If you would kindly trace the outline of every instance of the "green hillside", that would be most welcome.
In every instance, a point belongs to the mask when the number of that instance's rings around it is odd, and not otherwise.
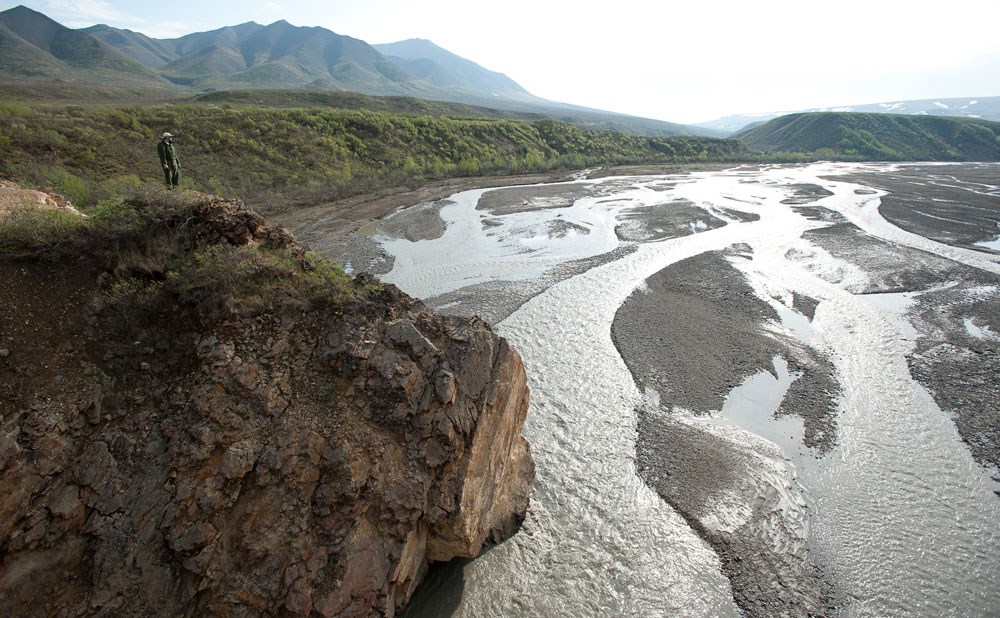
[[[585,128],[654,136],[694,135],[724,137],[722,132],[549,101],[531,95],[505,75],[488,70],[426,41],[413,40],[381,46],[394,55],[386,56],[366,42],[317,27],[296,27],[282,20],[265,26],[251,22],[171,39],[153,39],[137,32],[100,25],[73,31],[37,12],[21,6],[0,12],[0,88],[4,100],[81,102],[163,101],[219,90],[285,89],[293,99],[299,91],[356,92],[376,96],[417,97],[432,101],[449,101],[463,105],[495,108],[521,116],[543,116]]]
[[[2,45],[12,47],[4,50],[14,52],[15,56],[6,56],[0,64],[0,68],[18,73],[18,65],[25,48],[30,49],[35,58],[28,60],[29,66],[47,64],[57,68],[57,73],[70,67],[83,70],[81,74],[93,77],[112,75],[119,78],[130,78],[154,81],[158,78],[141,64],[114,48],[83,32],[67,28],[41,14],[24,7],[19,7],[0,13],[0,26],[4,29],[0,37],[6,41]],[[40,74],[50,73],[43,70]]]
[[[824,112],[786,115],[733,135],[750,149],[770,153],[801,153],[806,156],[855,160],[958,161],[1000,161],[1000,123],[968,118],[896,115],[865,113],[842,113]]]
[[[17,77],[55,76],[65,69],[65,64],[49,54],[41,54],[38,47],[23,39],[0,21],[0,74],[9,75]]]
[[[48,105],[0,102],[0,178],[10,178],[32,186],[49,185],[81,205],[88,205],[127,189],[162,181],[155,148],[159,135],[166,130],[178,135],[177,145],[182,166],[182,185],[218,194],[238,197],[258,208],[320,203],[386,186],[414,186],[430,180],[461,176],[509,174],[600,165],[745,160],[748,155],[739,141],[692,137],[651,137],[585,129],[551,120],[533,121],[450,117],[315,107],[284,108],[201,104],[119,105]]]
[[[144,66],[151,68],[157,68],[176,59],[178,55],[169,43],[150,38],[142,34],[128,30],[117,29],[103,24],[99,24],[79,30],[121,51]]]
[[[232,49],[212,46],[162,66],[159,73],[176,84],[189,85],[205,75],[228,74],[235,73],[246,68],[245,62],[242,56]]]
[[[412,115],[445,116],[484,119],[512,119],[532,121],[546,118],[542,114],[508,111],[445,101],[437,101],[413,97],[394,97],[366,95],[349,91],[335,92],[324,90],[281,90],[250,89],[246,90],[226,90],[209,92],[193,97],[192,102],[220,105],[232,105],[277,108],[305,108],[309,107],[332,108],[347,110],[363,110]]]

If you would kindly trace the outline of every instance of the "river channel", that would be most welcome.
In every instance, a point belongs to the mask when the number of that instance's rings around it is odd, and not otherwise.
[[[944,242],[914,226],[892,223],[880,211],[892,182],[917,171],[906,166],[828,164],[768,166],[656,176],[580,177],[566,183],[467,191],[445,200],[399,211],[389,218],[440,217],[444,231],[416,239],[380,230],[374,237],[392,268],[381,277],[444,311],[488,316],[525,359],[532,401],[525,430],[538,469],[530,508],[520,533],[476,559],[450,568],[416,598],[408,616],[726,616],[810,613],[841,616],[1000,616],[1000,500],[996,475],[996,360],[1000,342],[1000,258],[988,234],[963,242]],[[956,201],[972,204],[991,222],[1000,214],[999,188],[988,183],[951,185]],[[955,382],[954,367],[986,367],[986,380]],[[1000,166],[973,169],[980,176],[1000,178]],[[941,166],[922,173],[928,184],[945,169]]]

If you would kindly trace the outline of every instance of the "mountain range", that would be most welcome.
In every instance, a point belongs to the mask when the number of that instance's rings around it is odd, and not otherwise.
[[[772,119],[790,114],[835,112],[878,113],[906,115],[959,117],[974,118],[1000,122],[1000,96],[986,97],[943,98],[887,102],[831,108],[816,108],[804,110],[732,115],[695,125],[704,128],[730,133],[752,128],[763,124]]]
[[[420,38],[375,46],[321,27],[298,27],[281,20],[265,26],[252,22],[170,39],[156,39],[137,32],[100,25],[78,30],[70,29],[27,7],[19,6],[0,13],[0,83],[10,84],[12,92],[68,92],[77,84],[93,94],[96,85],[109,97],[125,93],[146,92],[163,96],[182,96],[214,91],[279,90],[350,92],[379,96],[402,96],[466,104],[552,117],[575,125],[649,135],[691,135],[722,136],[718,131],[597,110],[536,97],[507,76],[486,69]]]
[[[69,29],[23,6],[0,13],[0,74],[19,78],[44,77],[58,79],[101,80],[118,79],[142,82],[157,82],[159,78],[154,71],[84,32]]]
[[[549,117],[578,126],[652,136],[698,135],[718,138],[757,126],[790,113],[848,112],[977,118],[1000,121],[1000,96],[902,101],[826,109],[734,115],[695,125],[682,125],[550,101],[531,94],[512,79],[452,53],[423,38],[375,45],[319,27],[298,27],[281,20],[268,25],[250,22],[170,39],[156,39],[137,32],[101,24],[78,30],[70,29],[30,8],[19,6],[0,13],[0,82],[9,96],[34,99],[169,99],[214,93],[218,99],[248,100],[247,92],[259,92],[263,98],[274,102],[284,91],[291,102],[307,100],[306,93],[359,94],[380,97],[400,97],[458,104],[505,112],[534,118]]]

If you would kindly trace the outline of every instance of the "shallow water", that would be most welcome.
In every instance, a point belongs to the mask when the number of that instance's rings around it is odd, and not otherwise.
[[[988,241],[983,241],[975,243],[977,246],[981,246],[985,248],[1000,252],[1000,237],[996,237],[998,238]]]
[[[917,335],[904,316],[908,299],[857,296],[853,291],[864,288],[866,273],[800,238],[805,230],[822,226],[780,203],[800,183],[820,184],[835,194],[815,203],[838,212],[870,234],[994,272],[1000,267],[984,253],[943,245],[893,227],[878,214],[879,191],[858,194],[858,185],[819,179],[851,169],[847,164],[797,167],[744,168],[679,177],[643,177],[594,181],[618,187],[608,197],[580,200],[570,209],[543,209],[505,217],[474,210],[481,191],[458,194],[442,212],[449,231],[433,241],[386,240],[383,245],[397,260],[386,280],[417,296],[428,297],[486,280],[530,280],[568,260],[609,252],[619,244],[613,233],[617,208],[685,199],[730,222],[725,227],[639,246],[637,251],[557,283],[531,300],[496,327],[523,354],[533,400],[525,429],[537,466],[537,479],[524,529],[516,537],[462,567],[463,590],[452,615],[461,616],[710,616],[739,615],[717,557],[687,524],[635,475],[635,407],[646,404],[611,341],[610,326],[616,310],[647,277],[678,260],[743,242],[753,248],[753,260],[734,260],[760,296],[776,307],[783,319],[771,327],[824,352],[833,360],[842,383],[836,448],[819,459],[801,449],[801,423],[795,419],[765,420],[793,379],[778,356],[773,373],[762,373],[737,388],[715,419],[692,419],[761,457],[770,486],[787,488],[788,517],[803,518],[800,529],[813,557],[845,595],[840,611],[847,616],[1000,615],[1000,502],[993,492],[997,486],[972,459],[948,417],[910,376],[905,357]],[[790,309],[793,291],[820,301],[812,322]],[[569,218],[588,234],[548,235],[555,218]],[[742,505],[719,503],[716,515],[721,523],[740,514]],[[760,220],[743,224],[725,211],[759,214]]]
[[[518,281],[535,278],[564,262],[593,256],[613,250],[618,244],[614,231],[614,213],[621,204],[604,202],[592,197],[578,200],[572,207],[534,210],[499,216],[475,208],[484,190],[473,190],[451,196],[453,203],[442,208],[439,214],[448,226],[442,238],[413,242],[403,239],[381,238],[385,251],[395,256],[396,266],[384,279],[394,283],[412,295],[426,298],[471,285],[495,280]]]
[[[791,416],[773,417],[796,376],[790,373],[786,361],[777,355],[773,360],[773,370],[763,371],[748,378],[730,392],[724,403],[719,415],[720,422],[748,430],[780,447],[786,458],[790,459],[803,454],[802,444],[804,435],[803,421],[798,417]]]

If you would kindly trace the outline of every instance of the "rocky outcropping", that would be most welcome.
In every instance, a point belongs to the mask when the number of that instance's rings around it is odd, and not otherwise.
[[[363,275],[339,291],[308,303],[244,302],[230,296],[206,309],[204,288],[195,301],[177,291],[178,260],[196,261],[213,247],[246,246],[308,262],[301,247],[238,204],[206,198],[162,219],[136,246],[116,252],[120,256],[145,254],[144,287],[132,293],[132,305],[92,302],[100,280],[104,298],[138,286],[130,265],[75,258],[61,267],[0,259],[0,284],[6,292],[0,304],[0,402],[0,615],[184,616],[392,616],[405,605],[431,562],[478,555],[485,544],[502,541],[516,531],[526,509],[534,471],[522,428],[529,403],[524,369],[517,352],[480,320],[440,316],[395,289]],[[171,239],[170,261],[162,257],[165,239]]]
[[[22,188],[13,182],[0,180],[0,216],[12,210],[29,207],[44,210],[63,210],[77,215],[84,216],[72,204],[61,195],[54,193],[50,187],[42,187],[41,191]]]

